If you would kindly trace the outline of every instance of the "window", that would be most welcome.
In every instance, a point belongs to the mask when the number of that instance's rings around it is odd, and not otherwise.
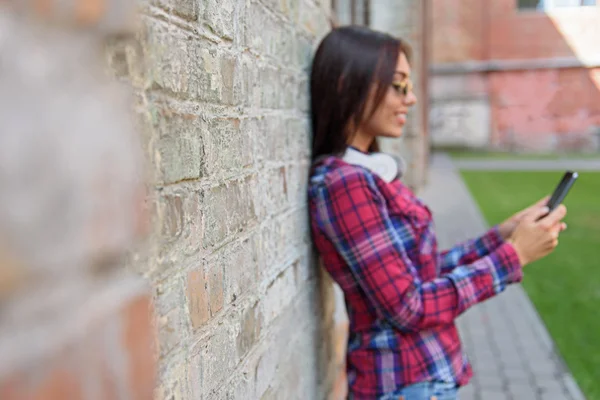
[[[598,0],[518,0],[518,9],[531,10],[533,9],[543,11],[548,11],[556,8],[567,7],[596,6]]]
[[[337,24],[342,25],[356,24],[359,25],[369,25],[370,13],[370,0],[332,0],[333,13],[334,13]]]

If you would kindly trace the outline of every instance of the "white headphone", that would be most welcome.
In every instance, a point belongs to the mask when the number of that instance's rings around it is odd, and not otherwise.
[[[348,147],[342,158],[346,163],[354,165],[358,165],[368,169],[377,175],[382,179],[388,183],[401,177],[405,169],[405,165],[404,160],[398,157],[395,157],[389,154],[380,152],[367,154],[350,147]]]

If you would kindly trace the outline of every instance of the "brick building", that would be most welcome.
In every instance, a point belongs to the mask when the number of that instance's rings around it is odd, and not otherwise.
[[[598,46],[600,14],[600,4],[594,0],[432,0],[431,5],[432,12],[431,101],[430,123],[432,143],[437,146],[462,146],[508,150],[533,151],[594,151],[598,149],[600,130],[600,46]]]

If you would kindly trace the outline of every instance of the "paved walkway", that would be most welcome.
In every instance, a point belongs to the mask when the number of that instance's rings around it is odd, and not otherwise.
[[[600,159],[560,159],[556,160],[455,160],[454,163],[456,167],[460,169],[481,170],[538,170],[542,171],[547,170],[560,170],[589,171],[596,171],[600,170]]]
[[[520,285],[512,285],[501,295],[476,306],[459,318],[459,327],[467,353],[473,365],[475,377],[468,386],[461,390],[460,400],[580,400],[585,399],[554,349],[554,345],[534,307]],[[448,156],[436,154],[433,158],[428,185],[420,194],[434,212],[440,244],[444,249],[457,242],[479,235],[485,231],[486,225],[482,216],[451,160]]]

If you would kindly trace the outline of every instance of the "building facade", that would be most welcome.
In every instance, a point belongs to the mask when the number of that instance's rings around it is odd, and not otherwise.
[[[431,75],[431,107],[430,116],[431,138],[433,145],[441,147],[465,147],[514,151],[559,152],[564,151],[597,151],[600,131],[600,47],[596,44],[599,36],[600,7],[595,0],[574,1],[566,0],[431,0],[432,53],[430,69]]]

